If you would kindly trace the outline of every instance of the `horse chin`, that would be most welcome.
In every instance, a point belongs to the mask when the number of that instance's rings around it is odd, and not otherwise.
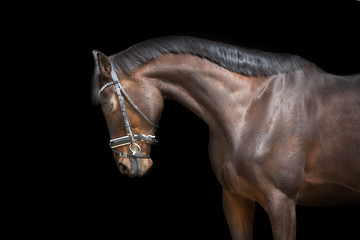
[[[134,177],[138,176],[140,177],[144,175],[148,170],[152,166],[153,162],[151,158],[137,158],[139,159],[131,158],[122,158],[116,161],[119,169],[121,173],[128,175],[130,177]]]

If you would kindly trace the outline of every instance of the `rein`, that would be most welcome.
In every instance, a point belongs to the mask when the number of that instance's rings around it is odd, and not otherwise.
[[[114,85],[116,94],[118,98],[122,115],[124,120],[125,128],[128,135],[119,138],[111,139],[109,144],[113,152],[119,155],[120,158],[124,158],[128,157],[137,159],[140,158],[150,158],[150,155],[141,155],[141,149],[140,145],[136,143],[136,140],[144,141],[149,144],[155,144],[158,142],[153,135],[138,134],[134,134],[130,120],[128,115],[124,98],[125,97],[132,107],[151,125],[156,128],[159,126],[149,119],[136,105],[131,99],[126,92],[120,83],[116,73],[112,64],[111,65],[112,69],[111,74],[113,81],[107,83],[99,90],[98,95],[100,96],[103,91],[108,87]],[[125,152],[121,152],[115,149],[116,148],[125,145],[129,145],[129,149],[132,154],[129,154]]]

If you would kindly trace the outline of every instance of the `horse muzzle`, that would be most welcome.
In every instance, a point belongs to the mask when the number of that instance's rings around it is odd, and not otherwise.
[[[157,142],[155,136],[142,134],[140,135],[134,134],[133,139],[129,136],[126,136],[110,140],[110,146],[112,149],[116,162],[121,173],[125,174],[131,177],[139,176],[143,176],[147,170],[151,167],[153,163],[149,155],[145,155],[142,151],[142,147],[138,144],[132,141],[140,140],[141,144],[144,148],[144,143],[151,144],[156,144]],[[125,146],[129,146],[127,150]],[[115,149],[119,147],[121,149]],[[126,151],[121,151],[124,149]]]
[[[148,170],[152,166],[153,162],[151,158],[138,158],[135,156],[131,156],[133,157],[116,157],[115,159],[118,167],[121,173],[128,175],[130,177],[134,177],[138,176],[140,177],[144,175]]]

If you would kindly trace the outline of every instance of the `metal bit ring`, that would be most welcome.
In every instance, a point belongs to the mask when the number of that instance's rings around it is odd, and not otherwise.
[[[141,152],[141,147],[136,143],[132,143],[134,144],[130,144],[129,148],[133,155],[137,155],[136,154]],[[133,148],[134,146],[138,149]]]

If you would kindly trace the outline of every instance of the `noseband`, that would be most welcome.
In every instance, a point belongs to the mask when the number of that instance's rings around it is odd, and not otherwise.
[[[113,65],[112,66],[111,74],[113,81],[107,83],[99,90],[98,95],[100,96],[103,91],[108,87],[114,85],[115,89],[119,102],[121,111],[124,121],[127,135],[119,138],[111,139],[110,142],[110,146],[113,152],[119,155],[120,158],[128,157],[137,159],[140,158],[150,158],[149,154],[145,156],[141,155],[141,149],[140,145],[136,143],[136,140],[144,141],[150,144],[155,144],[158,142],[153,135],[138,134],[134,134],[131,123],[129,119],[128,114],[126,108],[124,97],[125,97],[132,107],[151,125],[156,128],[158,128],[158,125],[152,122],[135,104],[130,98],[122,86],[116,74]],[[129,145],[129,149],[132,154],[129,154],[125,152],[121,152],[115,149],[120,146],[124,146],[125,145]]]

